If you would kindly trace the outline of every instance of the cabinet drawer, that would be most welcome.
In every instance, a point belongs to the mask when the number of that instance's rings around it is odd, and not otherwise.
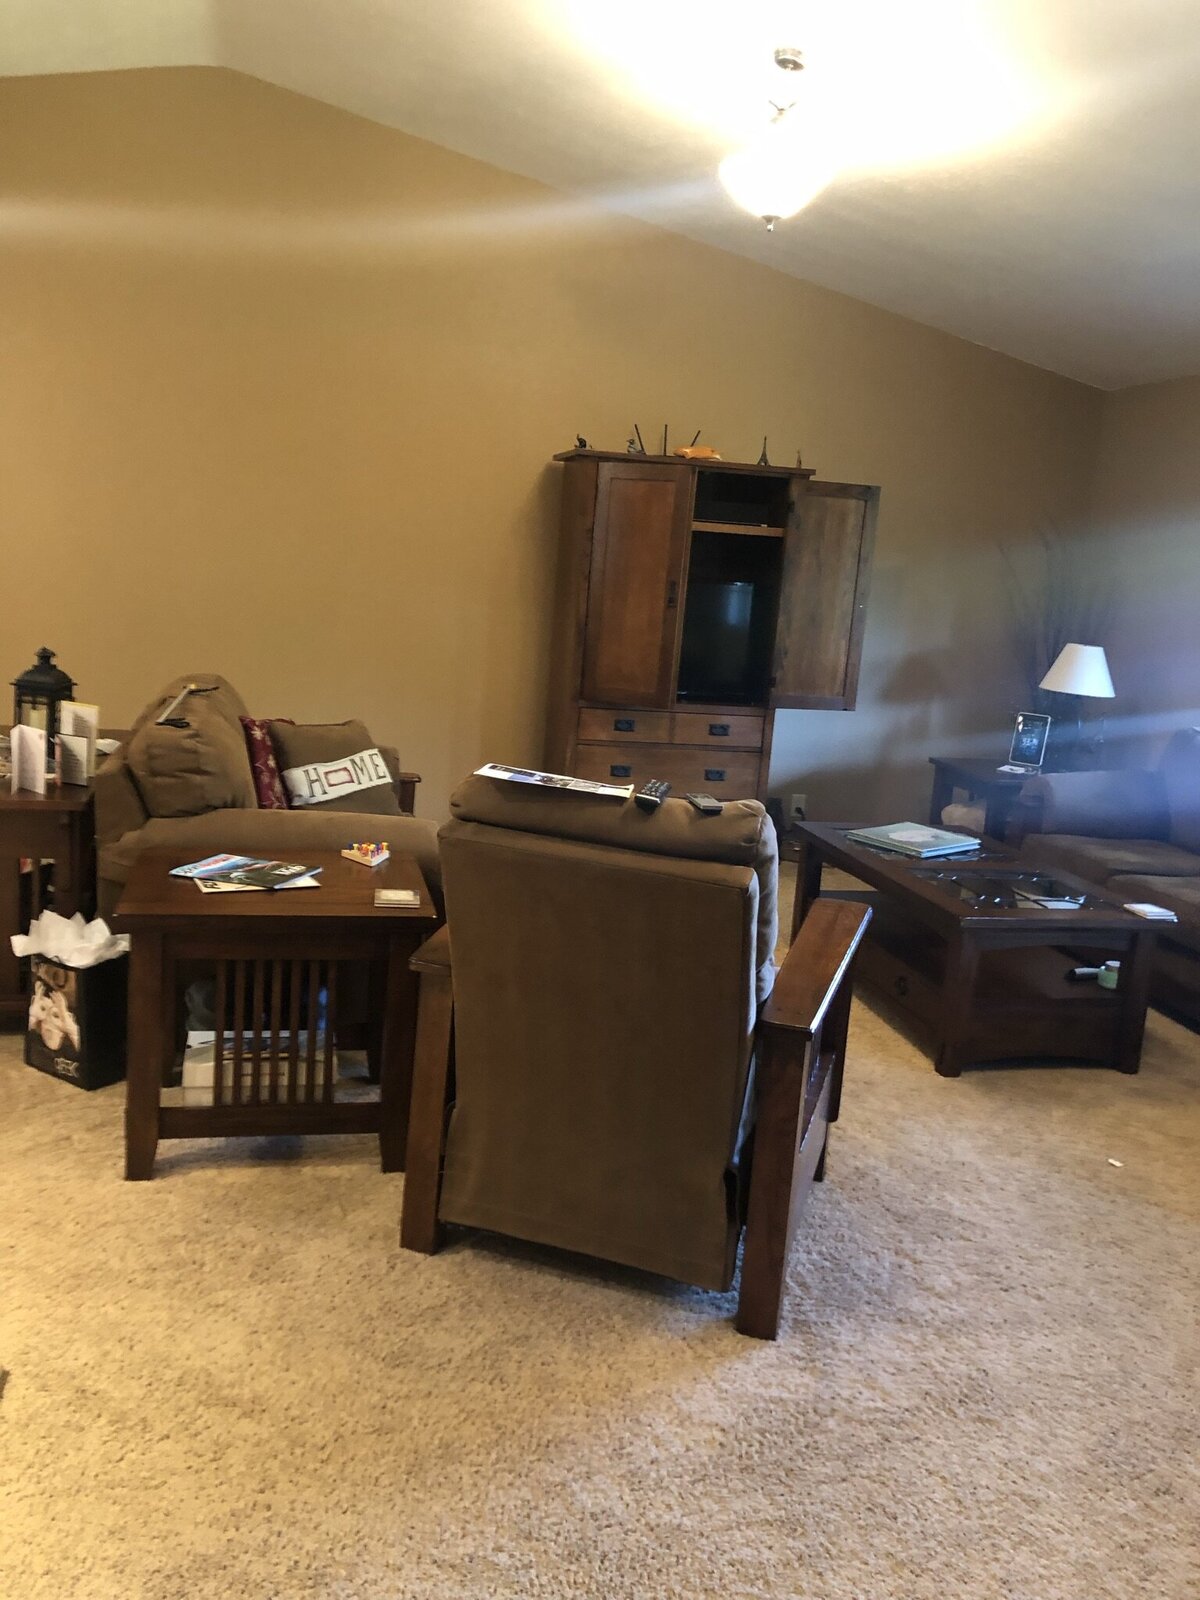
[[[666,741],[670,739],[670,713],[633,710],[583,709],[579,711],[578,728],[578,740],[586,742],[619,740],[623,742],[638,741]]]
[[[733,751],[723,754],[696,749],[691,750],[668,744],[602,744],[578,745],[575,762],[575,775],[601,782],[632,783],[638,788],[650,778],[666,779],[672,786],[672,796],[679,796],[688,792],[705,792],[722,799],[755,798],[757,789],[759,758],[756,753]]]
[[[675,744],[702,745],[727,748],[759,749],[762,745],[764,717],[751,714],[715,715],[693,712],[675,714],[671,738]]]

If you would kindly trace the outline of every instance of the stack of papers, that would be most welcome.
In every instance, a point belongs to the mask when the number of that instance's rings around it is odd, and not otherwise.
[[[913,858],[921,859],[965,853],[979,849],[982,842],[978,838],[928,826],[905,822],[898,824],[847,830],[847,840]]]

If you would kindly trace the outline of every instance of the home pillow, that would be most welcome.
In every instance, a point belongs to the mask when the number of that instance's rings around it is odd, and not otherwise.
[[[389,769],[365,726],[360,721],[314,725],[296,725],[274,720],[269,727],[290,805],[295,808],[325,808],[338,811],[399,815],[400,809]]]
[[[239,719],[245,733],[246,743],[259,809],[288,809],[289,803],[269,731],[272,719],[258,719],[243,715]],[[281,723],[290,723],[291,719],[273,719]]]

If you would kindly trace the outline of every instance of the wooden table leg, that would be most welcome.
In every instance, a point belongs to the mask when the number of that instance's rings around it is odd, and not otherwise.
[[[404,1248],[432,1255],[441,1247],[442,1229],[438,1216],[448,1086],[451,1069],[453,1026],[453,993],[450,973],[448,969],[421,973],[418,1028],[405,1188],[401,1224],[401,1243]]]
[[[942,811],[952,800],[955,786],[950,776],[939,768],[935,765],[929,812],[929,825],[940,828]]]
[[[1133,935],[1129,950],[1122,956],[1118,982],[1119,1015],[1114,1046],[1113,1066],[1125,1074],[1135,1074],[1139,1071],[1148,999],[1150,975],[1155,938],[1151,931]]]
[[[126,1180],[147,1180],[152,1176],[158,1138],[165,1041],[164,945],[161,934],[137,931],[131,938],[129,982],[126,1117]]]
[[[60,822],[61,847],[56,847],[53,862],[54,909],[68,919],[82,909],[81,904],[81,835],[78,817],[65,817]]]
[[[20,858],[6,849],[0,857],[0,1000],[7,1002],[7,1009],[19,1018],[28,1005],[28,998],[22,994],[20,985],[21,969],[20,959],[13,954],[9,938],[10,934],[27,932],[20,918]]]
[[[418,978],[408,965],[420,936],[397,934],[389,939],[380,1072],[380,1150],[382,1171],[404,1171],[411,1101],[418,1000]]]
[[[823,862],[819,849],[809,841],[800,845],[791,934],[793,942],[813,902],[819,897],[821,887]]]
[[[950,943],[941,993],[943,1002],[940,1036],[936,1060],[936,1072],[943,1077],[956,1077],[961,1075],[963,1064],[963,1046],[973,1007],[980,952],[977,942],[966,933],[962,932]]]

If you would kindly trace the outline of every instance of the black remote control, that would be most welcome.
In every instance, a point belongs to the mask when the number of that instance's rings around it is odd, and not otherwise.
[[[645,811],[653,813],[670,791],[671,785],[664,780],[652,780],[647,781],[643,786],[633,797],[636,806]]]
[[[712,815],[721,814],[723,807],[722,803],[711,795],[700,793],[687,793],[683,798],[699,812],[704,815]]]

